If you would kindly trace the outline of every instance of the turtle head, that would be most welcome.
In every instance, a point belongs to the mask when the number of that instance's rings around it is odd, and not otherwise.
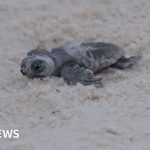
[[[30,78],[41,78],[49,76],[51,76],[55,69],[55,64],[52,58],[48,56],[44,55],[32,55],[34,56],[30,56],[23,59],[21,63],[21,68],[20,70],[22,74]]]

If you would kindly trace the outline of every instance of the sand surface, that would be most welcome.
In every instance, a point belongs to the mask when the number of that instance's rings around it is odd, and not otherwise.
[[[0,150],[95,150],[150,150],[150,52],[150,4],[149,0],[0,0],[0,96],[0,129],[20,129],[20,139],[0,139]],[[67,86],[62,79],[56,78],[51,79],[47,78],[43,81],[37,79],[33,80],[28,79],[20,74],[20,63],[28,51],[36,47],[40,41],[44,42],[46,48],[49,49],[68,42],[75,41],[97,41],[110,42],[119,45],[125,49],[127,56],[132,55],[143,55],[142,60],[131,69],[125,71],[114,69],[110,69],[102,73],[104,83],[105,87],[98,89],[92,86],[85,87],[79,84],[73,87]]]

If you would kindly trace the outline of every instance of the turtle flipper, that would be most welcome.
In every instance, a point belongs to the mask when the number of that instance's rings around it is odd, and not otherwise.
[[[71,63],[64,65],[64,66],[61,71],[61,77],[63,77],[66,82],[70,85],[75,85],[79,82],[84,85],[95,85],[97,87],[102,87],[102,78],[94,78],[93,75],[92,71],[83,67],[82,67],[75,63]]]
[[[123,57],[120,58],[116,63],[111,66],[111,67],[119,69],[125,69],[130,67],[137,63],[138,61],[141,57],[139,56],[133,56],[129,58],[127,58],[123,56]]]
[[[44,55],[42,54],[46,55],[50,53],[48,50],[44,49],[34,49],[30,51],[27,53],[28,56],[39,55],[39,54],[42,55],[40,54]]]

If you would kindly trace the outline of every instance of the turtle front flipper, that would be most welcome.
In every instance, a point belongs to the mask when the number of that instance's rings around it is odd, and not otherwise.
[[[40,49],[36,48],[38,49],[34,49],[28,52],[27,54],[28,56],[39,55],[48,55],[50,52],[48,50],[44,49]]]
[[[133,56],[129,58],[127,58],[123,56],[123,58],[122,56],[119,60],[118,59],[116,63],[111,66],[111,67],[119,69],[124,69],[128,68],[132,66],[138,62],[140,60],[141,56]]]
[[[61,71],[61,77],[63,77],[66,82],[70,85],[77,85],[75,84],[80,83],[84,85],[94,85],[96,87],[102,87],[102,78],[97,78],[93,77],[93,72],[90,70],[80,66],[78,64],[74,63],[69,63],[65,65],[64,65]]]

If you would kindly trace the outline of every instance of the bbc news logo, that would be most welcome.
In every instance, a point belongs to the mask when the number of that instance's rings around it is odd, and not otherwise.
[[[19,130],[15,130],[11,129],[12,130],[0,130],[0,139],[18,139],[20,136]]]

